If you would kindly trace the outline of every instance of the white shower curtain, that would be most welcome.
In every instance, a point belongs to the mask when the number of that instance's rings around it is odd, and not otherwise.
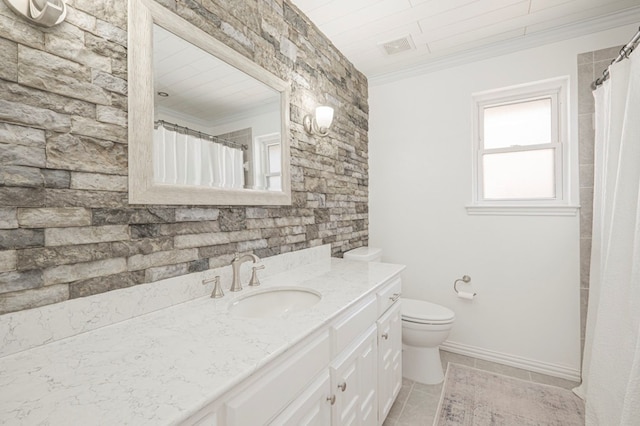
[[[223,187],[239,189],[244,187],[243,153],[240,149],[227,146],[223,146],[224,164],[224,183]]]
[[[640,56],[636,54],[610,67],[610,79],[595,91],[596,115],[594,206],[589,302],[581,386],[574,391],[586,400],[586,426],[640,426],[640,124]]]
[[[153,160],[154,180],[159,183],[190,185],[203,185],[221,188],[232,188],[239,189],[244,187],[244,154],[242,150],[230,147],[193,136],[166,129],[162,126],[158,126],[154,131],[153,150]]]

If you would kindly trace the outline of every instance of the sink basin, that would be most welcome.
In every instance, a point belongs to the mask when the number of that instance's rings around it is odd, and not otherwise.
[[[321,294],[313,290],[309,289],[294,287],[276,287],[258,291],[240,298],[232,302],[229,308],[230,313],[238,316],[258,318],[277,317],[287,313],[299,311],[313,306],[321,300]]]

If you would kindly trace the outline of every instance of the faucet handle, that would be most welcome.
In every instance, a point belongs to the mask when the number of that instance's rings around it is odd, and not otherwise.
[[[224,293],[221,287],[220,280],[220,276],[215,276],[215,277],[203,280],[201,284],[205,285],[211,282],[214,282],[214,287],[211,296],[211,298],[220,298],[224,296]]]
[[[257,271],[265,268],[265,265],[258,265],[260,266],[256,266],[252,267],[252,275],[249,284],[249,286],[259,286],[260,282],[257,275]]]

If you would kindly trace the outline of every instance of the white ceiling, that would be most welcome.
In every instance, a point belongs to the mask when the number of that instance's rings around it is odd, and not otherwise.
[[[465,57],[478,57],[483,51],[490,56],[490,52],[501,53],[518,48],[560,40],[635,22],[640,24],[640,0],[292,0],[353,64],[370,79],[387,79],[411,69],[443,66],[466,61]],[[385,53],[379,44],[410,36],[416,48],[390,56]]]
[[[156,108],[160,111],[202,126],[208,127],[262,113],[279,108],[280,94],[273,89],[157,25],[154,25],[154,100]],[[167,97],[158,96],[158,92],[166,92]]]

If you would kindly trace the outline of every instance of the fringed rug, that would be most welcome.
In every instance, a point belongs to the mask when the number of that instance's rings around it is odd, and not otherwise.
[[[436,416],[434,422],[434,426],[486,426],[584,426],[584,403],[569,390],[535,383],[452,363],[449,363]]]

